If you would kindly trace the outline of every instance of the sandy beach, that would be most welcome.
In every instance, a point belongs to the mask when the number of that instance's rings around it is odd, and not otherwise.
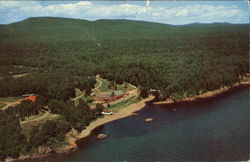
[[[77,149],[77,145],[76,142],[77,140],[88,136],[91,132],[93,130],[99,126],[100,126],[109,122],[120,119],[125,117],[132,116],[134,112],[138,111],[143,108],[146,104],[145,102],[149,101],[155,98],[153,97],[155,96],[150,96],[138,102],[124,107],[116,112],[113,113],[113,115],[106,115],[90,123],[90,125],[88,126],[83,130],[79,133],[77,131],[73,130],[69,132],[66,136],[67,136],[67,140],[66,140],[68,144],[63,146],[56,149],[55,152],[59,154],[63,154],[68,153]],[[8,158],[7,161],[22,160],[32,159],[41,158],[48,157],[46,156],[52,155],[49,152],[47,153],[37,153],[30,155],[24,155],[18,156],[20,157],[16,159]]]
[[[125,107],[121,109],[117,112],[116,112],[112,115],[107,115],[101,118],[100,118],[93,122],[91,122],[89,126],[88,126],[77,135],[77,139],[83,138],[89,135],[93,129],[97,128],[97,127],[109,122],[133,115],[133,111],[134,112],[138,111],[143,108],[146,104],[145,102],[152,100],[154,97],[155,96],[150,96],[147,98],[142,100],[137,103],[132,104]]]
[[[101,118],[100,118],[93,122],[83,130],[79,133],[75,134],[76,135],[72,138],[67,139],[70,146],[65,147],[68,149],[63,149],[64,151],[62,152],[68,152],[70,148],[71,149],[77,149],[76,140],[86,137],[90,135],[91,131],[100,126],[109,122],[117,120],[125,117],[132,116],[134,112],[141,110],[146,104],[145,102],[149,101],[154,99],[154,96],[150,96],[147,98],[142,100],[137,103],[132,104],[125,107],[116,112],[112,115],[107,115]],[[239,87],[243,85],[250,85],[250,77],[248,77],[239,83],[236,83],[231,86],[226,86],[220,89],[219,89],[212,91],[207,92],[203,94],[185,98],[180,100],[175,101],[171,99],[166,99],[168,100],[157,102],[152,103],[154,104],[172,104],[186,102],[191,102],[195,101],[209,98],[214,97],[220,94],[230,91],[231,89]]]
[[[67,134],[67,140],[66,140],[68,144],[57,149],[55,151],[60,154],[63,153],[67,153],[77,149],[78,145],[77,147],[76,141],[90,135],[92,130],[93,130],[99,126],[116,120],[130,116],[132,116],[134,112],[141,110],[146,104],[147,101],[150,101],[154,99],[154,96],[149,96],[149,97],[138,102],[127,106],[120,109],[116,112],[113,113],[113,115],[106,115],[90,123],[90,125],[88,126],[83,130],[79,133],[77,131],[73,130]],[[191,102],[195,101],[209,98],[214,97],[223,93],[225,93],[235,88],[246,85],[250,85],[250,77],[248,77],[247,80],[241,81],[240,83],[236,83],[231,86],[226,86],[220,89],[219,89],[212,91],[207,92],[201,95],[194,96],[175,101],[170,99],[164,100],[166,101],[155,102],[152,104],[172,104],[186,102]],[[18,158],[19,160],[30,159],[41,158],[50,155],[45,153],[46,154],[37,154],[31,155],[21,156]],[[8,159],[8,161],[12,161],[14,159]]]

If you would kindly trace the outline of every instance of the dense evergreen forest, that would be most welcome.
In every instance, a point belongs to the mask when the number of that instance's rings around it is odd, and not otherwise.
[[[15,157],[22,153],[28,152],[36,147],[57,141],[62,142],[65,134],[70,128],[81,129],[98,116],[103,108],[101,105],[97,105],[95,110],[90,110],[88,104],[82,100],[77,107],[68,99],[75,96],[75,88],[79,88],[89,95],[96,82],[95,75],[99,74],[104,78],[117,83],[128,82],[140,88],[146,94],[151,89],[159,90],[160,99],[172,98],[176,99],[199,94],[238,82],[240,76],[245,75],[249,70],[248,47],[249,43],[248,36],[249,29],[247,24],[232,24],[222,23],[181,25],[177,26],[139,21],[121,20],[105,20],[89,21],[73,19],[43,17],[45,18],[30,18],[20,22],[0,26],[0,97],[17,96],[28,93],[36,93],[40,98],[34,103],[23,103],[12,109],[7,111],[0,112],[0,118],[2,125],[0,129],[0,143],[5,145],[0,145],[0,159],[9,156]],[[29,140],[23,135],[18,121],[27,116],[37,114],[46,104],[53,113],[59,113],[62,118],[57,122],[50,121],[42,126],[31,130]],[[27,74],[25,77],[13,78],[15,74]],[[46,135],[50,128],[55,128],[50,137]],[[15,129],[10,125],[17,125]],[[7,134],[11,134],[10,138]]]
[[[23,88],[21,83],[29,82],[29,84],[45,84],[46,79],[40,79],[36,82],[35,74],[32,81],[32,76],[24,81],[15,81],[7,76],[7,70],[12,68],[12,73],[19,70],[13,70],[13,66],[20,66],[37,68],[36,73],[42,77],[48,77],[49,73],[57,73],[62,76],[61,72],[66,73],[65,80],[73,77],[70,76],[93,76],[99,73],[103,77],[118,83],[126,81],[138,86],[160,90],[163,97],[180,98],[187,95],[193,95],[218,88],[225,85],[229,85],[239,81],[239,75],[244,75],[248,70],[248,24],[236,25],[224,23],[204,24],[193,24],[176,26],[146,22],[123,20],[100,20],[92,22],[83,20],[56,18],[30,18],[21,22],[0,26],[0,53],[1,57],[0,62],[2,75],[6,76],[6,79],[1,80],[0,96],[14,96],[24,92],[34,91],[29,87]],[[18,87],[22,87],[20,93],[16,92]],[[11,87],[15,87],[12,91]]]

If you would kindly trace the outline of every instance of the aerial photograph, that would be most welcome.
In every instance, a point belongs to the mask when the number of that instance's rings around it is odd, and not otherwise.
[[[55,1],[28,1],[0,0],[0,161],[7,162],[15,161],[22,162],[161,162],[250,161],[250,118],[249,25],[249,0],[229,1],[188,1],[153,0],[129,1]]]

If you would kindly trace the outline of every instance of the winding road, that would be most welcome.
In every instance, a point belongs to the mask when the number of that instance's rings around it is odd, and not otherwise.
[[[129,95],[125,98],[121,99],[123,100],[116,101],[117,103],[129,98],[129,97],[134,96],[134,98],[132,99],[127,103],[123,105],[120,105],[123,107],[128,105],[132,102],[137,98],[139,94],[138,95],[137,89],[135,89],[130,91],[129,90]],[[41,120],[46,119],[50,114],[50,110],[48,111],[46,111],[44,115],[40,116],[40,117],[25,121],[21,121],[20,124],[25,125],[25,124]],[[7,105],[3,107],[2,110],[6,109],[10,106],[21,103],[18,101],[14,102],[2,102],[0,103],[4,103]],[[101,91],[98,89],[102,86],[102,82],[97,76],[96,79],[98,83],[98,85],[92,90]],[[73,99],[73,101],[75,101],[84,96],[84,94],[83,94],[79,96],[78,96]]]
[[[11,107],[12,106],[16,105],[20,103],[19,101],[14,101],[16,102],[0,102],[0,103],[7,104],[2,108],[0,109],[3,110],[4,110]]]
[[[98,85],[91,91],[101,91],[98,89],[102,86],[102,82],[97,76],[96,79],[98,83]],[[84,93],[78,96],[71,100],[75,101],[84,96],[85,94]]]
[[[102,81],[97,77],[96,78],[96,79],[99,84],[92,90],[95,91],[93,90],[100,91],[99,89],[102,85]]]
[[[50,114],[50,110],[48,111],[46,111],[45,114],[37,118],[25,121],[21,121],[20,124],[23,124],[21,125],[25,124],[36,121],[42,120],[46,118],[48,118],[46,117]]]

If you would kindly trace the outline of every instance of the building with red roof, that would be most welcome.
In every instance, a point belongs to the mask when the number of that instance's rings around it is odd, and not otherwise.
[[[20,102],[25,100],[28,101],[28,100],[34,102],[35,102],[36,98],[36,96],[29,96],[25,98],[19,100]]]
[[[102,102],[112,102],[118,99],[123,97],[125,94],[123,91],[119,90],[115,90],[115,91],[102,92],[97,94],[95,98],[95,100]]]

